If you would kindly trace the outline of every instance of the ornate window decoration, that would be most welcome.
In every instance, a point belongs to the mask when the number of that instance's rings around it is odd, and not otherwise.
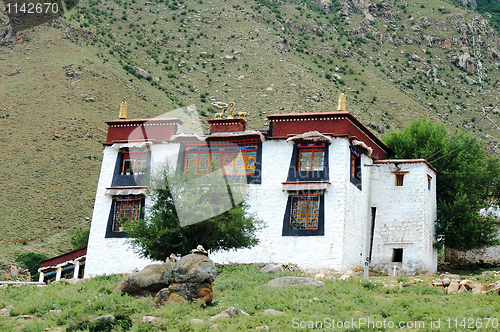
[[[300,181],[325,181],[329,179],[328,164],[328,151],[329,143],[325,142],[314,143],[304,142],[301,142],[294,144],[289,170],[287,178],[287,182]]]
[[[316,145],[311,148],[307,147],[303,149],[299,149],[299,171],[324,171],[324,160],[325,152],[323,147],[316,148]]]
[[[145,201],[144,195],[129,195],[127,196],[114,196],[112,205],[106,233],[106,237],[128,237],[124,231],[124,226],[127,224],[131,224],[135,223],[139,220],[144,218],[144,213],[143,209]]]
[[[146,171],[149,165],[148,159],[148,155],[149,151],[143,149],[139,150],[124,149],[122,152],[122,163],[120,173],[120,175],[129,175],[134,174],[139,175],[143,175]]]
[[[261,143],[249,142],[244,142],[235,143],[231,142],[211,142],[207,144],[187,143],[183,152],[179,156],[179,168],[184,174],[202,176],[207,175],[214,170],[221,169],[225,175],[232,176],[245,176],[247,183],[260,184],[261,180],[261,154],[262,147]]]
[[[120,148],[115,166],[114,174],[112,182],[112,186],[130,186],[145,185],[146,178],[146,174],[150,167],[151,159],[150,147],[123,147],[125,148]]]
[[[290,230],[301,229],[318,229],[319,207],[319,194],[307,194],[305,195],[298,195],[292,196],[292,211],[291,211],[289,228]]]
[[[186,154],[184,166],[184,173],[191,175],[206,175],[210,173],[212,169],[217,169],[222,168],[226,175],[255,175],[257,152],[257,148],[249,150],[235,151],[222,151],[206,149],[208,151],[188,151]]]
[[[283,221],[282,236],[320,236],[324,235],[324,190],[305,190],[303,191],[292,191],[289,196]]]

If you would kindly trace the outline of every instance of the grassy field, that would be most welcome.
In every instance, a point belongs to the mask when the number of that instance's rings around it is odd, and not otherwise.
[[[326,331],[333,321],[358,322],[358,326],[341,331],[361,331],[390,330],[391,322],[407,324],[408,328],[397,329],[403,331],[446,331],[469,330],[460,326],[465,317],[467,324],[482,322],[482,330],[495,330],[492,326],[498,322],[500,306],[497,295],[474,295],[467,293],[447,295],[425,283],[409,284],[413,277],[371,277],[370,282],[363,281],[358,277],[345,281],[325,279],[326,289],[312,289],[306,286],[277,288],[270,287],[264,284],[277,275],[259,273],[260,265],[228,265],[218,267],[218,276],[213,284],[215,304],[202,308],[199,303],[172,304],[155,309],[152,298],[136,298],[114,294],[112,290],[120,280],[120,276],[103,276],[75,285],[62,282],[41,288],[32,286],[16,287],[11,286],[0,290],[0,307],[11,305],[15,308],[11,312],[0,316],[0,331],[56,331],[73,330],[83,322],[107,314],[122,315],[131,319],[132,323],[131,331],[248,331],[260,326],[268,326],[270,331],[300,331],[313,330],[310,325],[320,321]],[[218,314],[230,307],[235,307],[247,312],[250,316],[208,321],[211,316]],[[381,282],[392,280],[403,283],[403,290],[384,288]],[[141,323],[140,319],[146,315],[160,317],[157,324]],[[276,316],[263,315],[264,310],[272,308],[285,314]],[[485,283],[495,282],[493,278],[479,277],[479,281]],[[440,329],[431,328],[431,322],[440,322]],[[191,322],[193,318],[202,319],[203,323],[198,325]],[[299,276],[298,272],[287,272],[281,275]],[[422,280],[432,280],[435,276],[423,276]],[[369,321],[381,327],[367,326]],[[115,331],[123,331],[122,327],[115,327]],[[50,310],[60,310],[60,313],[51,313]],[[386,328],[381,325],[385,320]],[[488,318],[490,326],[486,328]]]

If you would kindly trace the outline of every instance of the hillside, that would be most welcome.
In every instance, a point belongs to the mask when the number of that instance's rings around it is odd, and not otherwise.
[[[129,105],[129,117],[154,117],[184,105],[195,104],[205,124],[216,110],[210,103],[235,101],[237,110],[249,112],[248,129],[266,129],[266,115],[287,112],[331,111],[336,108],[338,93],[345,91],[348,95],[348,110],[379,134],[380,139],[391,128],[401,128],[412,119],[423,116],[444,124],[451,130],[467,130],[487,142],[490,154],[499,153],[500,132],[493,122],[500,125],[500,115],[497,108],[500,79],[498,37],[485,18],[473,11],[456,7],[451,1],[379,2],[347,0],[317,3],[220,0],[118,0],[94,1],[83,1],[60,20],[17,34],[8,29],[6,14],[0,13],[4,28],[0,32],[0,136],[6,155],[0,173],[2,210],[0,214],[0,260],[10,258],[22,252],[35,251],[56,255],[69,249],[68,235],[73,227],[88,227],[98,178],[107,121],[117,118],[120,101],[125,97]],[[147,79],[134,75],[132,65],[146,70],[150,75]],[[483,116],[483,106],[487,109],[490,120]]]

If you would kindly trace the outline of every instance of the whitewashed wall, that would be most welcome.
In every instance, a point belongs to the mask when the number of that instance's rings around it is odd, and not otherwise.
[[[377,167],[373,167],[373,188],[371,205],[377,208],[376,213],[372,260],[372,265],[379,269],[390,271],[395,264],[405,273],[411,273],[424,271],[435,272],[437,268],[437,251],[433,248],[434,236],[434,223],[436,215],[435,202],[435,173],[424,163],[409,163],[400,165],[402,171],[410,171],[404,177],[404,182],[402,187],[396,186],[395,176],[392,172],[396,170],[395,165],[391,164],[382,164]],[[403,258],[401,264],[391,263],[394,248],[403,248]],[[428,190],[427,173],[433,177],[433,183],[430,191]]]
[[[343,182],[346,189],[346,194],[343,200],[345,205],[345,213],[344,218],[345,222],[344,229],[344,238],[342,271],[358,267],[362,267],[367,256],[367,245],[366,241],[370,239],[367,236],[367,226],[369,226],[371,221],[370,216],[370,205],[369,205],[371,190],[370,182],[371,176],[371,167],[366,165],[372,164],[372,159],[363,154],[361,156],[361,163],[362,167],[361,174],[362,178],[361,185],[362,190],[359,190],[355,185],[350,182],[350,154],[348,146],[347,149],[347,154],[343,157],[348,159],[343,164],[342,172]]]
[[[132,272],[135,268],[140,269],[154,262],[148,259],[142,258],[132,249],[126,238],[105,238],[107,224],[112,204],[112,197],[104,195],[107,188],[111,187],[115,164],[118,154],[118,148],[114,147],[106,147],[104,150],[101,169],[96,196],[89,239],[85,272],[85,278],[106,274],[127,273]],[[178,145],[171,144],[151,145],[151,162],[152,176],[162,170],[167,160],[171,164],[175,164],[179,147]],[[145,204],[148,207],[151,203],[149,197],[146,197]]]
[[[282,191],[282,182],[286,181],[294,144],[283,141],[270,141],[263,143],[262,166],[262,185],[249,185],[249,200],[251,211],[256,213],[265,223],[266,228],[259,233],[260,244],[250,249],[234,250],[215,253],[210,256],[216,263],[265,263],[269,262],[282,263],[292,263],[309,270],[331,270],[340,271],[342,267],[343,252],[342,248],[345,240],[344,232],[346,227],[344,223],[346,182],[344,177],[349,175],[349,145],[346,139],[336,138],[330,146],[329,156],[330,170],[330,186],[325,194],[325,236],[282,236],[283,221],[288,197],[288,193]]]

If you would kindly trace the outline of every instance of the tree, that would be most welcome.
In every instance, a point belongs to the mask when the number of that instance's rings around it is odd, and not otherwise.
[[[171,253],[184,255],[189,253],[198,245],[202,245],[205,249],[214,251],[252,247],[258,243],[255,233],[260,227],[261,221],[253,215],[248,213],[248,206],[245,201],[242,193],[237,186],[228,183],[228,178],[219,171],[213,172],[208,176],[186,176],[165,171],[160,180],[156,182],[151,191],[151,198],[154,203],[148,210],[145,220],[140,220],[135,224],[125,226],[133,247],[143,256],[157,260],[165,260]]]
[[[71,237],[71,241],[70,242],[72,246],[73,250],[75,250],[83,248],[87,246],[88,244],[90,229],[79,229],[75,231]]]
[[[19,255],[14,261],[20,265],[24,266],[29,270],[31,275],[32,281],[38,281],[38,275],[39,277],[38,268],[40,268],[40,262],[49,259],[49,257],[44,254],[35,253],[33,252],[29,252],[31,253],[27,253]]]
[[[437,202],[438,208],[436,224],[436,247],[444,246],[461,250],[475,249],[498,244],[498,219],[490,215],[486,215],[480,211],[492,205],[495,195],[500,173],[500,162],[498,158],[488,158],[484,145],[471,135],[457,132],[449,136],[444,126],[432,123],[429,119],[417,119],[407,126],[404,130],[391,132],[384,138],[384,142],[392,151],[391,158],[402,159],[423,158],[428,160],[437,170]]]

